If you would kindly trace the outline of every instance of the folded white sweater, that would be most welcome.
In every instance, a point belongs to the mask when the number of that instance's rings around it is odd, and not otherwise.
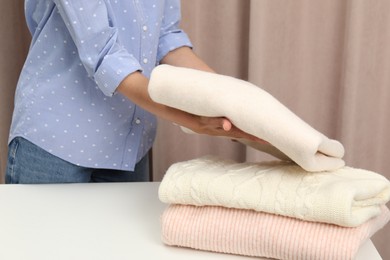
[[[384,177],[376,173],[366,170],[344,167],[334,171],[315,173],[309,173],[293,163],[280,161],[257,163],[237,163],[212,157],[204,157],[197,159],[173,164],[168,170],[161,183],[159,190],[159,197],[162,202],[174,204],[184,204],[202,206],[221,206],[231,208],[248,209],[287,216],[310,221],[330,223],[342,226],[355,227],[380,214],[382,205],[390,200],[390,182]]]
[[[236,126],[244,131],[267,141],[302,167],[308,171],[320,171],[337,169],[345,165],[342,159],[344,152],[344,148],[338,141],[329,139],[306,123],[293,113],[267,92],[248,82],[231,77],[185,68],[180,68],[167,65],[160,65],[153,70],[150,81],[148,90],[151,97],[154,101],[169,106],[197,115],[213,117],[227,117]]]

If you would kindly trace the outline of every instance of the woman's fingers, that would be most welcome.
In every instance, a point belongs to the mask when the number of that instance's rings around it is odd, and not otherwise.
[[[228,131],[230,131],[231,130],[233,125],[231,124],[233,123],[229,122],[231,121],[225,118],[223,118],[222,122],[222,126],[223,130]]]

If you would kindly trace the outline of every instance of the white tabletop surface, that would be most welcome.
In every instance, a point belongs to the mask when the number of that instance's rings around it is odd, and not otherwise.
[[[26,185],[0,185],[0,259],[15,260],[32,260],[91,259],[95,260],[148,259],[192,260],[199,259],[222,260],[255,259],[248,257],[207,252],[189,249],[165,246],[160,239],[160,216],[166,206],[158,200],[157,191],[159,183],[153,183],[80,184]],[[356,260],[372,260],[381,259],[372,242],[368,241],[360,250]]]

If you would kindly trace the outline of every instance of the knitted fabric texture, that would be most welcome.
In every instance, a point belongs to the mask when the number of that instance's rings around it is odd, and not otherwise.
[[[389,221],[390,215],[387,207],[382,207],[381,214],[360,226],[355,228],[347,228],[329,224],[310,222],[249,210],[236,209],[208,206],[200,207],[188,205],[171,205],[164,212],[162,216],[162,241],[169,245],[226,253],[290,260],[339,260],[354,259],[359,248],[364,242]]]
[[[173,164],[168,170],[159,187],[159,197],[162,202],[172,204],[179,204],[221,206],[230,208],[249,209],[297,218],[303,220],[336,224],[342,226],[355,227],[380,214],[380,207],[390,200],[390,183],[385,177],[370,171],[345,167],[332,171],[317,173],[310,173],[305,171],[300,167],[292,163],[279,161],[258,163],[238,163],[213,157],[204,157],[197,159]]]
[[[276,151],[272,154],[284,153],[289,158],[308,171],[320,171],[337,169],[345,165],[342,159],[344,152],[344,147],[338,141],[329,139],[321,133],[314,129],[268,93],[260,88],[248,82],[231,77],[185,68],[180,68],[167,65],[159,65],[152,72],[148,88],[151,98],[156,102],[194,114],[211,117],[227,117],[236,126],[246,132],[265,140],[271,144],[266,150],[270,151],[274,147]],[[254,147],[264,151],[259,144],[252,142]],[[246,143],[250,145],[251,141]]]

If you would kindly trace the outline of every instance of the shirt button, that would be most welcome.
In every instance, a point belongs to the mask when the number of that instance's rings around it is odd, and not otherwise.
[[[148,29],[148,28],[145,24],[142,28],[145,33]]]
[[[148,59],[146,58],[144,58],[143,61],[144,64],[147,64],[148,63]]]
[[[138,117],[135,121],[135,122],[138,126],[141,122],[141,121]]]

